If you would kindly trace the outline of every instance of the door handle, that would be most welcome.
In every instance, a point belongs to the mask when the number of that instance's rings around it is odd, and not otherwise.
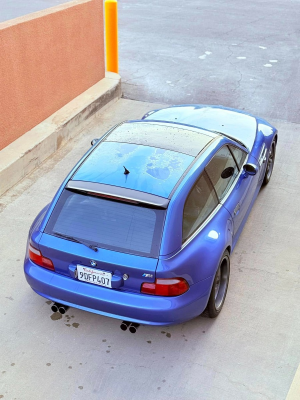
[[[236,216],[240,210],[240,204],[238,203],[235,208],[234,211],[234,216]]]

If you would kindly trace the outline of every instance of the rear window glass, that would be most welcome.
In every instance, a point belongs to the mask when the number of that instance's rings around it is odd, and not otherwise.
[[[86,195],[66,190],[62,193],[48,222],[45,232],[54,235],[56,233],[73,237],[99,247],[122,252],[151,257],[157,257],[158,255],[165,211],[106,199],[99,197]]]

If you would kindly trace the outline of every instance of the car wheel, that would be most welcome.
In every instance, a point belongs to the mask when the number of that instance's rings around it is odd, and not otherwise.
[[[213,318],[217,317],[220,313],[226,298],[227,290],[229,281],[230,271],[230,256],[228,251],[226,250],[223,255],[217,271],[215,276],[211,292],[206,311],[209,317]]]
[[[275,159],[276,145],[277,144],[273,141],[270,149],[268,158],[267,163],[265,174],[263,182],[263,185],[267,185],[269,182],[270,181],[274,165]]]

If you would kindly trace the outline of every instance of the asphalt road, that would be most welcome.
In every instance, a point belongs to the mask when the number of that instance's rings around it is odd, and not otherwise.
[[[125,119],[135,119],[159,105],[122,99],[96,116],[82,134],[69,142],[32,173],[0,198],[0,272],[1,280],[0,305],[0,400],[51,400],[55,399],[72,400],[83,399],[100,400],[196,400],[284,400],[300,360],[300,320],[299,316],[300,290],[299,242],[300,188],[298,150],[300,143],[300,125],[271,120],[280,131],[275,167],[271,182],[259,195],[231,258],[231,279],[225,304],[221,314],[216,320],[200,317],[180,325],[169,327],[155,327],[141,326],[135,335],[119,330],[120,321],[71,308],[62,319],[52,313],[46,300],[33,292],[24,279],[23,262],[28,231],[35,216],[52,198],[63,178],[89,147],[91,138],[98,137],[115,124]]]
[[[137,100],[175,104],[191,103],[216,104],[242,109],[265,118],[278,119],[300,123],[300,52],[299,45],[300,23],[300,0],[255,0],[251,1],[229,0],[163,0],[142,1],[126,0],[119,0],[120,73],[122,77],[124,97]]]

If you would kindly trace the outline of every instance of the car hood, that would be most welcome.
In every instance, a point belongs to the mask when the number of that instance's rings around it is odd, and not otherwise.
[[[183,105],[179,106],[175,106],[147,113],[143,118],[149,120],[172,122],[190,125],[211,131],[219,132],[229,136],[241,142],[251,151],[256,137],[257,126],[257,122],[255,117],[243,112],[243,111],[217,106],[191,105]]]

